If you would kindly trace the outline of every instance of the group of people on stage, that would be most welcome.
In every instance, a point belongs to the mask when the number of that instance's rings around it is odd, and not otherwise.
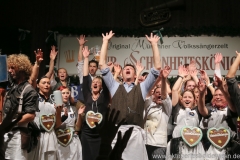
[[[51,47],[49,70],[46,74],[37,79],[40,65],[43,60],[43,52],[39,49],[35,51],[36,61],[33,67],[26,55],[22,54],[10,54],[7,59],[9,78],[8,91],[4,99],[4,119],[0,127],[0,159],[27,160],[70,160],[121,159],[127,160],[184,159],[207,159],[211,160],[230,159],[239,154],[240,146],[240,108],[240,94],[239,83],[235,78],[240,62],[240,53],[236,52],[237,56],[230,68],[226,77],[222,77],[220,67],[222,57],[221,53],[215,53],[215,62],[214,79],[211,83],[206,71],[198,69],[195,61],[179,66],[177,79],[172,88],[167,78],[172,70],[169,66],[162,67],[158,45],[160,37],[152,34],[145,36],[152,46],[153,60],[153,68],[148,72],[141,73],[145,69],[139,61],[135,65],[127,64],[123,67],[117,63],[107,62],[107,53],[109,41],[115,34],[111,31],[102,35],[103,39],[99,61],[89,59],[90,52],[86,43],[85,35],[81,35],[78,40],[79,44],[79,50],[77,68],[81,89],[79,99],[76,103],[71,95],[71,88],[68,83],[68,74],[66,68],[59,68],[57,74],[58,78],[54,77],[54,61],[57,55],[55,47]],[[57,98],[55,94],[61,92],[62,104],[55,104]],[[95,75],[99,68],[101,75]]]

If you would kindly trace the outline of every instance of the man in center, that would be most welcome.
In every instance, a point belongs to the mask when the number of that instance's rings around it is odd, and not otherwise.
[[[111,30],[108,34],[107,32],[106,35],[102,34],[103,38],[103,43],[102,45],[99,64],[104,81],[110,92],[112,98],[111,109],[116,108],[115,109],[120,111],[118,122],[123,118],[127,119],[125,125],[120,126],[119,130],[123,133],[131,127],[132,127],[133,125],[134,129],[127,146],[122,154],[122,158],[128,160],[136,159],[140,160],[144,160],[148,159],[146,150],[144,142],[145,134],[143,129],[144,123],[143,117],[144,105],[145,98],[152,87],[155,81],[159,74],[159,70],[161,69],[160,53],[159,52],[158,45],[159,37],[151,33],[150,37],[146,36],[152,47],[154,67],[150,71],[150,72],[145,81],[137,85],[134,84],[136,76],[136,70],[134,66],[130,64],[126,64],[123,69],[123,85],[114,80],[110,70],[106,63],[108,43],[114,34]],[[116,136],[111,145],[114,146],[118,137]]]

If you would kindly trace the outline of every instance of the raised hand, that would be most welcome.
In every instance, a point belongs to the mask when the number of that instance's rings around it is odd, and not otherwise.
[[[39,65],[43,60],[43,51],[42,53],[41,49],[37,49],[37,51],[34,51],[36,57],[36,61]]]
[[[107,41],[111,39],[115,33],[112,32],[112,29],[108,34],[107,32],[105,36],[102,32],[103,40],[103,41]]]
[[[222,54],[221,53],[217,53],[214,55],[215,59],[215,64],[220,63],[222,60]]]
[[[131,136],[133,129],[133,127],[130,127],[125,133],[122,139],[122,135],[121,131],[119,131],[117,137],[117,141],[111,153],[110,154],[109,159],[111,160],[115,159],[113,160],[121,160],[122,158],[122,154],[127,145],[128,142]]]
[[[78,37],[77,39],[79,43],[80,46],[82,46],[89,40],[85,40],[85,35],[80,35],[79,39]]]
[[[209,83],[210,85],[210,80],[207,74],[204,70],[200,70],[199,72],[201,76],[201,79],[205,81],[206,81],[207,86]]]
[[[110,111],[110,108],[108,108],[106,113],[105,122],[102,127],[101,129],[98,124],[99,123],[95,123],[96,126],[99,131],[100,136],[101,136],[103,142],[109,144],[110,146],[120,126],[124,123],[125,119],[124,119],[118,124],[116,124],[118,117],[120,113],[120,111],[117,111],[116,115],[115,112],[115,109],[112,109],[111,112]],[[110,113],[110,116],[109,115],[109,111]],[[114,113],[115,115],[114,117]]]
[[[163,78],[167,78],[171,71],[171,68],[169,66],[165,66],[163,70],[162,69],[162,74]]]
[[[82,51],[84,58],[87,58],[89,56],[90,52],[90,50],[88,50],[88,46],[84,46],[83,50]]]
[[[50,58],[51,60],[55,60],[56,57],[58,52],[56,51],[56,47],[55,46],[51,46]]]
[[[197,70],[196,63],[196,61],[194,60],[192,60],[189,65],[189,71],[192,72]]]
[[[117,73],[120,73],[121,71],[121,67],[116,61],[113,66],[114,67],[114,71]]]
[[[113,62],[109,61],[108,63],[107,61],[107,65],[110,69],[111,72],[114,66]]]
[[[178,69],[178,74],[183,77],[190,75],[189,74],[189,70],[185,67],[182,65],[180,65]]]
[[[214,76],[215,78],[213,83],[214,85],[215,86],[219,88],[222,88],[223,90],[223,84],[222,86],[223,83],[221,79],[217,76],[216,77],[216,73]]]
[[[237,50],[236,52],[237,56],[240,56],[240,54]]]
[[[158,42],[160,38],[159,36],[155,35],[154,36],[152,32],[150,35],[150,37],[147,36],[149,35],[145,35],[147,39],[150,43],[158,43]]]
[[[145,67],[139,62],[141,61],[137,61],[137,63],[135,65],[136,68],[138,73],[140,74],[144,69]]]
[[[205,94],[207,88],[205,83],[201,78],[198,83],[198,87],[199,91],[201,94]]]
[[[82,107],[79,107],[78,111],[78,115],[82,115],[80,114],[84,113],[85,109],[85,106],[80,106]]]
[[[197,76],[198,70],[190,70],[189,73],[191,76],[192,77]]]

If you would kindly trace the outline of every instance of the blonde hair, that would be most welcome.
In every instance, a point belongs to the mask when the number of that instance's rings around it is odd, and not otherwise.
[[[12,65],[17,71],[17,72],[21,72],[24,73],[27,78],[30,77],[30,76],[32,72],[32,65],[28,57],[29,56],[27,56],[23,54],[12,54],[10,55],[9,55],[7,59],[8,67],[9,69]]]

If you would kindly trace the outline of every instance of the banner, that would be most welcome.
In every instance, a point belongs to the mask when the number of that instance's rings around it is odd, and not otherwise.
[[[0,77],[0,82],[3,82],[8,81],[8,77],[7,64],[7,56],[5,55],[0,55],[0,74],[1,72]]]
[[[166,65],[170,66],[172,70],[169,76],[174,76],[178,75],[178,65],[189,64],[191,60],[195,60],[197,64],[197,68],[205,70],[209,76],[214,76],[214,54],[218,52],[222,53],[223,57],[221,64],[222,75],[226,75],[231,65],[235,59],[236,55],[235,51],[240,49],[239,45],[240,39],[239,37],[163,37],[164,44],[160,44],[159,42],[158,46],[160,53],[161,57],[162,67]],[[108,50],[108,56],[107,61],[117,62],[123,66],[127,63],[135,64],[138,60],[142,63],[145,68],[144,71],[148,72],[153,66],[153,57],[151,45],[145,37],[114,37],[109,41]],[[59,51],[57,63],[57,67],[62,67],[67,69],[69,75],[77,74],[77,70],[76,66],[78,59],[78,55],[79,45],[77,37],[71,37],[60,35],[58,37],[59,47]],[[87,37],[84,39],[89,40],[84,44],[90,48],[97,45],[101,47],[102,43],[102,37]],[[93,58],[92,54],[89,59]],[[239,74],[239,71],[236,72]]]

